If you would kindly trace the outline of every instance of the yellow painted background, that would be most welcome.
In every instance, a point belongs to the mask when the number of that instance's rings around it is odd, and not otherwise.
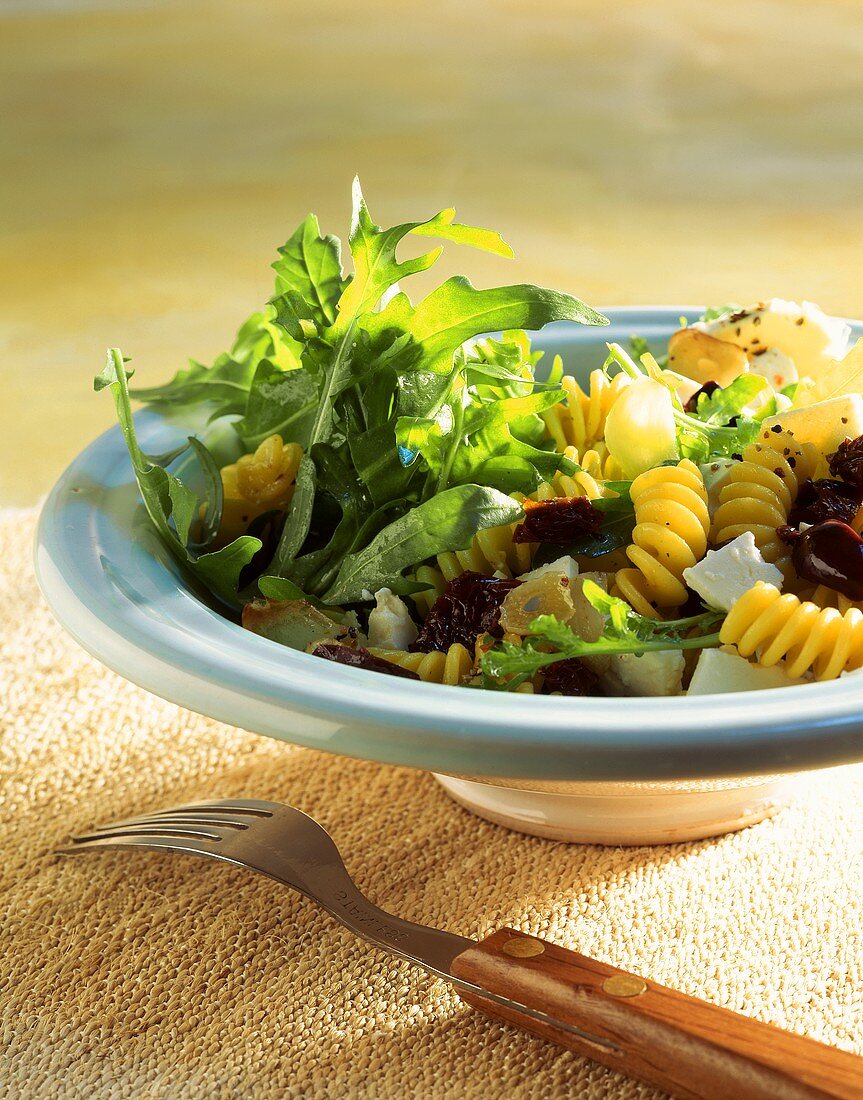
[[[206,360],[225,348],[236,326],[268,293],[273,252],[310,208],[339,236],[347,231],[350,177],[359,171],[373,215],[386,224],[456,205],[462,218],[500,229],[517,251],[515,262],[464,252],[449,261],[482,283],[531,280],[576,292],[594,304],[744,300],[765,296],[810,297],[834,312],[863,315],[863,5],[856,0],[749,0],[707,4],[695,0],[382,2],[333,0],[112,3],[0,0],[0,504],[26,504],[46,491],[66,461],[112,418],[108,397],[93,395],[90,384],[108,344],[120,344],[147,384],[167,377],[190,355]]]

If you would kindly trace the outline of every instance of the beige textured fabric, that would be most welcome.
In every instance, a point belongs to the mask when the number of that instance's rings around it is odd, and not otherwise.
[[[718,841],[648,849],[613,850],[532,840],[482,822],[454,805],[428,775],[300,750],[195,716],[132,687],[93,662],[55,625],[36,592],[29,562],[32,516],[0,522],[0,722],[2,726],[0,972],[0,1095],[14,1097],[268,1098],[273,1097],[577,1097],[641,1100],[659,1095],[543,1042],[488,1023],[461,1005],[446,986],[363,945],[309,902],[265,879],[187,857],[109,853],[59,861],[49,854],[74,831],[113,817],[216,795],[287,800],[314,814],[332,831],[363,891],[399,914],[477,937],[508,923],[746,1013],[863,1053],[863,820],[863,775],[857,767],[814,778],[806,798],[771,821]]]

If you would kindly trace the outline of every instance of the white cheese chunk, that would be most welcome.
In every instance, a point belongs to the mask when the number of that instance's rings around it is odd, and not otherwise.
[[[750,356],[749,360],[751,372],[766,378],[775,391],[781,390],[799,380],[799,376],[793,359],[777,348],[773,347]]]
[[[752,588],[758,580],[782,589],[783,575],[776,566],[765,561],[755,543],[754,533],[747,531],[718,550],[708,551],[704,559],[697,564],[683,571],[684,580],[709,606],[720,610],[729,611],[734,602]]]
[[[802,408],[790,409],[767,418],[763,422],[764,429],[768,430],[777,424],[792,434],[798,443],[812,443],[823,453],[828,454],[836,450],[846,437],[853,438],[863,434],[863,396],[853,393],[827,399]]]
[[[683,652],[679,650],[649,651],[641,655],[629,654],[616,654],[611,656],[608,668],[602,679],[602,683],[610,693],[621,695],[644,696],[667,696],[681,694],[683,673],[685,665]]]
[[[405,603],[388,588],[384,588],[375,593],[376,607],[369,613],[368,634],[369,645],[388,649],[405,650],[416,639],[418,632]]]
[[[691,326],[718,339],[734,343],[745,350],[755,370],[756,353],[764,348],[776,348],[793,360],[800,374],[816,378],[845,353],[851,330],[844,320],[826,315],[817,305],[809,302],[797,303],[780,299],[771,299],[721,316],[709,322],[699,322]]]
[[[698,695],[757,690],[801,684],[807,681],[789,678],[780,667],[765,668],[752,663],[733,651],[724,649],[706,649],[700,654],[686,695]]]

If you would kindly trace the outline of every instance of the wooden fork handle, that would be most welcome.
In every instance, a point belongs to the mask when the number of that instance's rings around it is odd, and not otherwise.
[[[461,954],[452,965],[452,974],[557,1020],[585,1034],[550,1025],[477,996],[463,994],[463,999],[488,1015],[541,1036],[618,1071],[660,1087],[677,1097],[692,1100],[809,1100],[816,1098],[863,1098],[863,1059],[658,985],[550,943],[504,928]]]

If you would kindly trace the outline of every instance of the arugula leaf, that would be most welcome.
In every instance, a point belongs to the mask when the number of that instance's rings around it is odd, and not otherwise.
[[[444,407],[435,419],[401,418],[397,422],[396,437],[398,445],[406,455],[421,454],[431,472],[436,475],[435,490],[440,491],[450,484],[465,484],[479,480],[507,492],[531,492],[542,481],[549,478],[568,461],[559,453],[535,447],[520,440],[513,433],[514,424],[533,413],[537,413],[559,402],[563,396],[562,391],[545,391],[524,397],[464,405],[458,393],[452,404]]]
[[[448,208],[440,212],[427,222],[416,225],[411,231],[414,235],[429,236],[446,240],[452,243],[469,246],[507,258],[513,258],[514,254],[512,249],[497,232],[454,222],[455,208]]]
[[[530,625],[530,634],[524,638],[521,646],[502,641],[482,655],[481,666],[485,675],[506,685],[509,691],[543,668],[564,659],[604,654],[633,653],[640,654],[656,650],[705,648],[719,644],[719,632],[703,633],[724,619],[721,613],[709,611],[702,614],[668,621],[647,618],[634,611],[625,601],[609,595],[591,580],[584,580],[583,593],[593,607],[605,616],[604,630],[597,640],[590,642],[584,640],[569,627],[551,615],[538,616]],[[696,636],[690,636],[693,629],[703,631]]]
[[[317,400],[317,389],[313,379],[305,369],[284,371],[264,358],[258,365],[251,383],[245,406],[245,415],[234,426],[247,451],[253,451],[265,438],[278,433],[282,438],[307,446],[311,421]]]
[[[341,242],[334,236],[321,234],[317,217],[310,213],[279,251],[279,258],[272,266],[276,274],[275,290],[277,297],[292,291],[310,307],[309,316],[320,327],[329,327],[335,320],[337,303],[345,288],[341,260]]]
[[[345,558],[333,584],[323,597],[329,603],[340,604],[362,600],[364,591],[375,591],[386,585],[391,588],[404,569],[447,550],[467,549],[478,530],[515,522],[523,513],[521,504],[495,490],[474,485],[464,485],[448,489],[414,508],[385,527],[367,546]]]
[[[146,388],[132,388],[129,393],[134,399],[172,409],[186,408],[206,403],[210,408],[210,419],[231,415],[241,415],[245,412],[249,391],[262,358],[285,371],[299,366],[299,344],[274,325],[271,306],[264,311],[254,313],[239,329],[230,352],[220,355],[210,367],[191,360],[187,368],[180,370],[167,384]]]
[[[175,408],[211,402],[214,406],[214,415],[220,416],[243,412],[255,369],[255,363],[237,361],[226,354],[220,356],[210,368],[191,359],[188,367],[178,372],[171,381],[163,385],[146,388],[136,388],[129,391],[136,400],[158,405],[170,405]]]
[[[270,304],[274,312],[274,323],[281,328],[292,338],[298,341],[313,337],[317,334],[317,326],[313,318],[314,308],[299,294],[291,289],[272,299]]]
[[[258,579],[258,588],[262,595],[268,599],[278,602],[297,600],[301,600],[312,603],[316,607],[318,602],[311,598],[295,584],[285,578],[265,575]]]
[[[507,398],[483,405],[471,405],[464,409],[462,439],[454,439],[449,475],[438,482],[458,484],[478,480],[481,474],[482,481],[508,492],[532,492],[541,482],[549,480],[569,461],[560,453],[537,447],[518,438],[515,433],[517,425],[530,415],[539,413],[560,402],[564,396],[562,391],[552,390],[517,398]],[[506,471],[511,466],[512,477],[495,477],[495,470]],[[524,470],[524,476],[519,476],[519,469]]]
[[[308,453],[303,456],[298,468],[294,492],[286,519],[285,528],[270,567],[280,576],[285,576],[292,563],[301,550],[310,529],[316,487],[317,475],[316,466]]]
[[[535,380],[535,368],[543,356],[543,352],[531,350],[529,337],[522,329],[504,331],[500,339],[492,337],[470,341],[464,345],[464,374],[467,385],[490,385],[505,384],[498,387],[506,395],[521,396],[537,388],[546,387],[559,388],[560,378],[542,384]]]
[[[224,491],[219,467],[210,451],[195,437],[189,437],[188,442],[195,452],[202,469],[207,486],[206,505],[201,520],[201,528],[200,537],[194,542],[197,548],[205,547],[211,544],[217,536],[224,508]],[[161,461],[157,465],[167,465],[169,462]],[[188,533],[186,539],[181,541],[188,541]]]
[[[340,337],[349,331],[359,314],[372,310],[386,291],[407,276],[426,270],[434,264],[443,249],[438,247],[418,257],[400,262],[396,260],[396,247],[409,234],[432,236],[511,257],[511,251],[498,235],[490,231],[451,223],[456,211],[448,209],[423,222],[406,223],[384,230],[373,222],[362,193],[359,179],[355,178],[353,184],[353,210],[349,236],[350,248],[354,265],[354,276],[340,297],[334,330]]]
[[[699,318],[699,322],[710,322],[733,312],[738,311],[741,307],[736,304],[728,304],[721,306],[708,307]]]
[[[772,389],[767,379],[758,375],[747,373],[739,376],[726,387],[717,389],[709,395],[704,393],[699,395],[695,415],[709,426],[726,426],[732,418],[741,416],[745,407],[766,390]]]
[[[244,535],[217,551],[195,556],[190,553],[187,545],[190,527],[198,506],[197,496],[175,476],[156,463],[140,449],[135,429],[128,388],[128,376],[121,352],[117,348],[108,350],[106,367],[94,380],[95,391],[111,388],[118,417],[143,501],[150,518],[166,545],[181,564],[190,569],[219,598],[233,607],[238,607],[237,591],[241,572],[261,546],[261,539]]]
[[[408,235],[466,245],[509,257],[512,251],[494,231],[458,223],[449,207],[428,219],[382,229],[373,221],[356,179],[349,241],[353,274],[343,274],[339,240],[322,234],[317,219],[309,214],[278,252],[273,299],[243,325],[230,353],[208,368],[195,363],[165,386],[139,392],[142,399],[177,407],[202,403],[216,416],[231,416],[230,430],[248,452],[274,433],[304,446],[292,498],[268,572],[314,599],[358,594],[387,582],[406,592],[417,586],[400,574],[434,554],[468,545],[477,531],[521,515],[520,506],[497,490],[528,492],[571,463],[548,444],[540,413],[562,399],[559,362],[551,382],[537,385],[533,372],[539,356],[521,329],[564,319],[603,325],[608,320],[573,296],[530,285],[477,289],[465,277],[450,278],[416,305],[396,286],[408,276],[428,269],[438,258],[440,247],[400,261],[396,250]],[[186,540],[197,526],[201,549],[213,544],[222,510],[220,475],[214,461],[197,451],[207,480],[209,504],[200,525],[196,525],[198,503],[165,471],[151,475],[150,504],[162,537]]]
[[[315,593],[323,591],[335,575],[341,562],[359,539],[372,510],[368,497],[355,472],[336,449],[327,444],[316,444],[312,454],[316,470],[317,508],[330,504],[334,505],[340,517],[334,524],[326,524],[330,536],[321,547],[295,559],[291,571],[291,578],[308,591]]]
[[[456,276],[449,279],[429,295],[417,306],[410,323],[410,333],[423,345],[424,365],[427,369],[449,371],[453,352],[467,340],[483,333],[505,328],[538,329],[552,321],[568,320],[591,325],[607,325],[609,320],[578,299],[563,293],[527,284],[479,290],[464,276]]]

